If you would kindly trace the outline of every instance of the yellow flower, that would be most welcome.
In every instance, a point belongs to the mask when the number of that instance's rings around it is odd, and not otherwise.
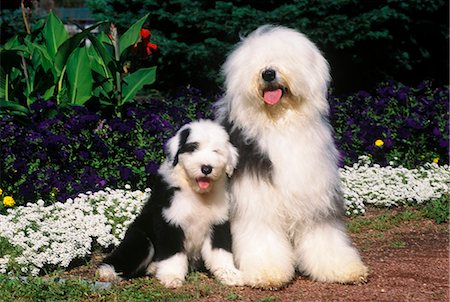
[[[378,147],[380,147],[384,145],[384,141],[380,139],[379,139],[375,141],[375,145]]]
[[[3,203],[5,207],[13,207],[15,204],[15,202],[12,196],[5,196],[3,199]]]
[[[433,159],[433,163],[436,163],[436,165],[439,161],[439,157],[437,157]]]
[[[0,189],[0,195],[4,194],[3,193],[2,189]]]

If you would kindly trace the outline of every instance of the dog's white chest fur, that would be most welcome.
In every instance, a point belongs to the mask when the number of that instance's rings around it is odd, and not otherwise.
[[[201,255],[201,250],[205,240],[208,238],[213,226],[219,224],[228,219],[228,206],[227,199],[213,191],[209,193],[205,196],[182,190],[176,193],[173,199],[171,206],[162,212],[166,220],[173,224],[181,227],[185,235],[184,244],[186,252],[191,259],[198,259]]]

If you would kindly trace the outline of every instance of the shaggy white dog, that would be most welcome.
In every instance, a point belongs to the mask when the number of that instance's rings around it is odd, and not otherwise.
[[[229,285],[242,285],[242,274],[235,268],[231,251],[231,238],[229,222],[229,198],[226,190],[227,176],[231,176],[238,160],[236,149],[230,144],[228,135],[223,127],[211,121],[201,120],[183,126],[167,144],[167,158],[159,170],[159,174],[153,181],[154,188],[150,198],[140,214],[130,226],[121,244],[103,261],[98,270],[100,280],[111,281],[140,276],[151,273],[167,287],[176,287],[182,284],[190,266],[194,268],[202,258],[205,265],[218,280]]]
[[[289,282],[297,270],[315,280],[327,282],[353,283],[365,281],[368,271],[358,253],[349,240],[342,220],[344,209],[337,164],[338,156],[328,119],[327,85],[330,79],[328,64],[316,46],[301,33],[284,27],[264,26],[247,36],[229,56],[224,65],[226,92],[222,100],[217,103],[217,119],[227,128],[231,141],[238,149],[240,160],[230,184],[232,197],[231,228],[233,239],[233,251],[237,265],[244,275],[244,281],[247,285],[266,288],[277,288]]]

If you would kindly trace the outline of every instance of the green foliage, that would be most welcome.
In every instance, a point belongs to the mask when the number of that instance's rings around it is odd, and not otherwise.
[[[100,105],[112,107],[119,116],[124,104],[133,100],[137,93],[145,86],[155,81],[156,67],[138,69],[134,72],[123,72],[123,66],[127,58],[128,49],[139,42],[141,28],[147,16],[141,17],[120,39],[113,27],[110,37],[103,35],[98,38],[92,35],[92,31],[105,22],[98,23],[70,37],[61,21],[54,13],[50,12],[44,25],[36,30],[30,35],[19,34],[7,42],[0,50],[0,54],[2,61],[2,68],[0,76],[0,114],[8,114],[24,116],[30,110],[30,106],[36,98],[50,99],[55,97],[58,105],[84,105],[88,100],[95,99],[100,100]],[[93,47],[88,47],[85,42],[88,38],[91,42]]]
[[[425,217],[435,220],[438,224],[443,223],[450,221],[450,203],[448,194],[444,196],[443,195],[440,199],[436,199],[431,201],[425,205],[421,211]]]
[[[403,82],[416,76],[416,82],[427,77],[448,76],[443,60],[447,55],[444,50],[448,49],[447,22],[443,12],[448,10],[446,0],[431,1],[422,0],[404,1],[399,0],[385,1],[366,1],[358,0],[310,1],[306,0],[288,1],[253,1],[249,0],[219,1],[210,1],[200,0],[194,1],[172,0],[167,1],[145,0],[128,1],[124,0],[86,0],[96,19],[102,20],[107,18],[115,22],[122,32],[129,27],[134,16],[149,12],[149,22],[160,51],[159,64],[162,68],[159,83],[169,87],[191,84],[197,87],[217,87],[219,69],[226,55],[238,40],[240,35],[245,34],[263,24],[271,23],[295,28],[307,34],[324,52],[332,67],[334,86],[352,86],[361,90],[361,81],[373,80],[370,85],[390,77]],[[435,62],[441,62],[435,65],[443,68],[428,68]]]

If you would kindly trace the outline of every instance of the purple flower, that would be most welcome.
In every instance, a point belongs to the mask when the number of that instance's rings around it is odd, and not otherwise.
[[[131,169],[127,167],[121,165],[120,167],[119,165],[119,173],[122,180],[127,180],[131,177],[132,173]]]
[[[151,162],[145,166],[145,172],[151,174],[156,174],[159,168],[159,164],[158,166],[155,162]]]
[[[142,161],[143,160],[146,153],[145,149],[137,148],[134,150],[134,154],[139,161]]]
[[[420,122],[415,119],[411,117],[408,117],[405,121],[405,125],[411,128],[416,129],[421,129],[422,127],[422,126],[421,122]]]

